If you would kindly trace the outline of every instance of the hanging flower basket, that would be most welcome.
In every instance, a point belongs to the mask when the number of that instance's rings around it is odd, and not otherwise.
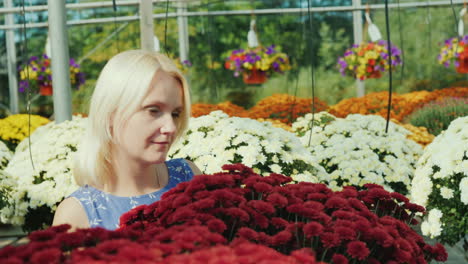
[[[456,71],[459,73],[468,73],[468,47],[464,47],[464,50],[460,53],[457,62],[458,60],[458,66],[456,66]]]
[[[27,64],[23,68],[19,68],[20,77],[19,90],[21,92],[25,92],[29,87],[34,93],[38,93],[41,95],[48,96],[52,95],[53,91],[52,84],[52,78],[50,64],[50,58],[45,54],[40,57],[34,56],[30,57]],[[85,77],[84,73],[80,71],[80,66],[73,60],[75,59],[70,59],[70,79],[72,87],[78,89],[85,81]]]
[[[255,68],[254,68],[249,72],[243,72],[243,79],[244,83],[249,84],[261,84],[265,82],[266,82],[267,78],[266,73],[258,70]]]
[[[438,62],[448,68],[452,62],[453,63],[458,73],[468,73],[468,35],[459,38],[455,37],[445,40],[443,47],[442,47],[438,56]]]
[[[401,55],[401,51],[396,46],[392,45],[391,49],[392,57],[391,67],[390,65],[388,45],[387,41],[381,40],[376,42],[363,43],[359,45],[355,44],[350,48],[346,50],[343,56],[338,59],[338,68],[343,76],[351,76],[357,79],[362,80],[373,78],[381,78],[383,73],[390,69],[394,70],[395,67],[402,64]]]
[[[41,85],[39,89],[39,91],[40,95],[49,96],[53,94],[52,85]]]
[[[273,45],[266,47],[259,47],[252,49],[241,49],[230,51],[228,57],[225,62],[225,68],[234,71],[234,76],[237,77],[243,76],[243,79],[246,84],[260,84],[265,82],[268,78],[277,73],[282,74],[286,71],[291,69],[291,68],[288,56],[284,53],[280,52],[281,49]]]

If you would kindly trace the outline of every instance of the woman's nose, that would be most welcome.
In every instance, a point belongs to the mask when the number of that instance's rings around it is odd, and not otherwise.
[[[168,117],[163,120],[163,124],[161,128],[161,133],[164,134],[174,134],[176,131],[177,127],[174,119],[172,116],[172,114],[170,114],[169,117]]]

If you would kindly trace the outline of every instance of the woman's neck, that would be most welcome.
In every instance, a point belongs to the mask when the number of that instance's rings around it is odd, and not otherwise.
[[[151,164],[147,165],[127,160],[124,162],[116,159],[111,162],[112,172],[112,176],[109,181],[104,187],[104,191],[119,196],[134,196],[146,194],[153,192],[163,187],[167,182],[167,178],[162,175],[160,166],[165,167],[165,163],[159,164]]]

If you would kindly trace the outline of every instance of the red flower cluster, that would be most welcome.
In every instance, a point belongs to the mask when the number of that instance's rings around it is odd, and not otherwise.
[[[307,183],[289,184],[292,178],[277,174],[263,177],[254,173],[250,168],[238,164],[222,166],[228,172],[197,176],[190,182],[182,183],[164,195],[162,200],[150,205],[136,208],[121,217],[121,227],[114,232],[99,228],[81,229],[74,232],[67,232],[69,226],[64,225],[30,233],[28,244],[16,247],[8,246],[0,250],[0,263],[197,263],[299,263],[316,264],[315,258],[334,263],[426,263],[433,259],[440,261],[446,259],[447,255],[442,245],[430,246],[409,227],[408,223],[414,223],[413,213],[424,211],[422,207],[412,204],[401,194],[387,192],[378,185],[366,185],[365,190],[359,191],[352,187],[345,187],[341,192],[333,192],[324,185]]]
[[[211,263],[255,264],[265,262],[274,261],[280,264],[317,264],[311,250],[298,250],[287,256],[265,246],[246,242],[226,245],[226,240],[220,235],[209,230],[207,226],[181,225],[176,225],[169,228],[164,228],[155,226],[145,229],[141,229],[142,225],[135,224],[130,228],[122,228],[116,231],[111,231],[99,228],[87,229],[81,229],[74,232],[67,232],[70,226],[63,225],[31,233],[29,237],[30,243],[18,247],[8,246],[0,250],[0,263],[7,264],[29,263],[34,264],[73,263],[141,263],[145,264],[184,263],[202,264]]]
[[[318,260],[343,263],[340,259],[345,258],[350,261],[377,263],[428,263],[431,259],[442,260],[447,258],[442,245],[430,246],[409,225],[418,223],[413,217],[416,212],[425,212],[423,207],[410,203],[408,199],[399,193],[388,193],[380,185],[368,184],[360,192],[353,187],[345,187],[341,192],[333,192],[323,184],[302,183],[290,184],[292,178],[277,174],[264,177],[254,173],[250,168],[237,164],[222,166],[229,172],[197,176],[190,182],[181,184],[164,195],[162,200],[148,206],[142,206],[122,216],[121,225],[126,228],[136,225],[145,229],[154,226],[168,228],[182,224],[189,225],[203,225],[234,243],[248,241],[268,246],[285,254],[290,254],[294,249],[309,248],[314,250]]]

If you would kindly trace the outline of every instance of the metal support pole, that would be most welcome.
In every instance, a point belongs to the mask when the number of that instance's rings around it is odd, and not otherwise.
[[[356,8],[353,12],[353,26],[354,44],[358,44],[362,43],[363,39],[363,28],[362,17],[361,4],[361,0],[353,0],[353,8]],[[365,94],[365,86],[364,81],[358,80],[356,80],[356,89],[357,87],[356,93],[357,97],[363,97]]]
[[[189,17],[181,15],[187,12],[187,3],[184,1],[182,1],[178,3],[177,13],[178,31],[179,43],[179,47],[180,61],[182,62],[189,59],[189,47],[188,26],[188,18]]]
[[[68,35],[66,23],[66,14],[65,1],[48,1],[49,13],[48,21],[49,25],[49,33],[51,45],[52,56],[51,61],[52,75],[53,97],[55,121],[59,123],[67,120],[71,120],[72,116],[71,105],[71,90],[69,64]]]
[[[154,34],[153,11],[153,5],[151,0],[141,0],[140,3],[140,31],[141,49],[149,51],[155,51],[154,44]]]
[[[9,87],[10,111],[13,115],[19,113],[18,100],[18,88],[17,69],[16,46],[15,48],[14,30],[12,29],[6,31],[7,62]],[[5,25],[14,25],[13,14],[7,14],[5,20]],[[4,2],[5,8],[9,8],[13,7],[12,0],[5,0]]]

